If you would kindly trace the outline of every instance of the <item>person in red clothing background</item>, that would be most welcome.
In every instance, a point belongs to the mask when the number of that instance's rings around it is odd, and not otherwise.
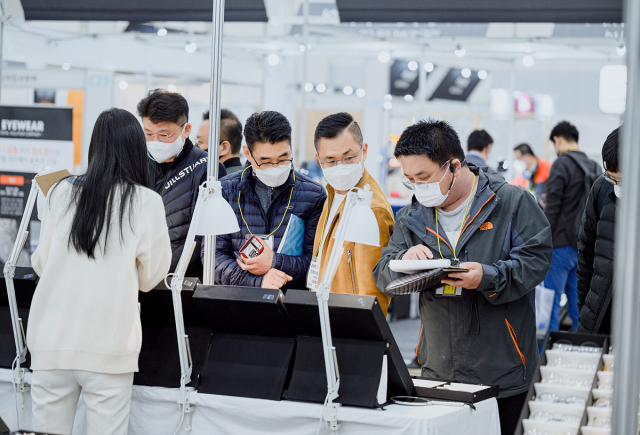
[[[533,193],[540,205],[544,208],[545,190],[545,184],[548,178],[552,164],[551,162],[536,157],[530,145],[523,143],[514,148],[514,160],[513,167],[519,174],[509,183],[523,188]]]

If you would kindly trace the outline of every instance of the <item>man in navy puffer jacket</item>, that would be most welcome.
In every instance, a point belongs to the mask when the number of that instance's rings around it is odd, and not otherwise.
[[[311,259],[315,233],[326,196],[323,187],[293,169],[290,122],[281,114],[272,110],[253,114],[246,122],[244,132],[247,145],[243,150],[248,161],[244,170],[232,174],[222,179],[223,195],[234,210],[241,231],[216,237],[216,259],[215,278],[216,284],[260,287],[267,288],[306,288],[306,278]],[[277,253],[292,214],[305,221],[301,255],[294,256]],[[263,242],[264,250],[258,257],[241,261],[237,257],[238,252],[252,234]]]

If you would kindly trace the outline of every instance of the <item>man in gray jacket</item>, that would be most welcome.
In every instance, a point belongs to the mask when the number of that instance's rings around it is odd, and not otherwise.
[[[469,382],[499,385],[498,403],[502,433],[511,435],[516,427],[538,360],[536,337],[534,288],[543,281],[550,267],[552,252],[551,232],[548,221],[533,197],[524,190],[506,183],[501,176],[485,172],[476,166],[468,167],[457,133],[446,121],[420,121],[406,129],[398,141],[394,154],[401,164],[405,177],[405,185],[415,193],[412,203],[398,212],[394,232],[373,273],[378,287],[383,293],[390,282],[402,276],[389,268],[389,261],[442,258],[460,261],[470,272],[450,274],[442,291],[421,292],[420,297],[420,312],[423,328],[420,339],[418,354],[423,376]]]

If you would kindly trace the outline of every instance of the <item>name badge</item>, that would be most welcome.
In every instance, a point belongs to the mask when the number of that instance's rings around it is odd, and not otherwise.
[[[447,297],[451,297],[462,296],[462,288],[449,285],[445,285],[444,287],[441,287],[436,290],[436,296]]]
[[[320,273],[320,261],[318,261],[317,257],[313,257],[313,258],[310,264],[309,270],[307,276],[307,288],[313,291],[317,291],[319,285]]]

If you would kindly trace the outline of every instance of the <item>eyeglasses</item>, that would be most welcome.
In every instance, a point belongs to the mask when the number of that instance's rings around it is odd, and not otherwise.
[[[609,173],[605,171],[603,177],[604,175],[605,180],[614,185],[620,186],[621,180],[617,180],[613,179]]]
[[[576,396],[560,397],[553,393],[544,393],[536,396],[536,401],[546,402],[551,403],[558,403],[577,404],[582,405],[586,403],[586,399],[582,397]]]
[[[431,176],[428,180],[424,181],[417,181],[413,184],[405,175],[402,182],[404,186],[408,189],[413,191],[418,188],[422,189],[427,187],[426,186],[431,180],[434,177],[447,165],[452,161],[449,160],[443,164],[438,171]],[[445,178],[444,177],[440,181]],[[446,177],[446,172],[445,175]]]
[[[576,365],[571,362],[571,361],[564,357],[557,357],[553,361],[547,365],[551,367],[564,368],[574,368],[579,370],[590,371],[597,371],[597,363],[592,363],[588,361],[582,361]]]
[[[534,420],[552,422],[577,423],[581,421],[581,417],[576,415],[566,414],[559,417],[556,417],[553,413],[540,411],[532,415],[531,418]]]
[[[355,164],[359,162],[356,162],[357,158],[361,155],[362,151],[362,147],[359,152],[354,156],[348,156],[342,159],[338,160],[329,160],[321,163],[322,168],[330,168],[335,166],[339,164],[348,165]]]
[[[176,134],[180,133],[181,134],[183,130],[182,130],[186,123],[184,123],[180,128],[179,130],[172,134],[161,134],[146,132],[144,133],[147,141],[152,141],[154,137],[157,137],[158,141],[165,143],[167,143],[171,142],[176,135]]]
[[[607,416],[608,417],[602,416],[594,416],[589,422],[588,426],[597,427],[603,427],[607,428],[611,427],[611,418]]]
[[[255,164],[259,170],[260,169],[261,169],[273,167],[274,168],[284,164],[290,163],[294,162],[292,158],[280,160],[279,161],[274,163],[268,162],[259,164],[256,160],[252,153],[250,151],[250,154],[254,161],[256,161]]]
[[[577,376],[570,379],[565,379],[554,373],[551,373],[547,379],[542,379],[542,383],[546,383],[551,384],[568,386],[577,387],[591,386],[593,384],[586,378],[581,376]]]
[[[607,408],[611,406],[611,400],[609,399],[603,398],[599,398],[594,402],[593,406],[600,408]]]
[[[602,381],[598,383],[598,388],[600,389],[609,390],[613,390],[613,381],[606,381],[602,382]]]
[[[565,432],[550,432],[546,430],[540,429],[531,429],[526,432],[526,435],[571,435],[572,433],[571,431]]]
[[[560,341],[553,344],[553,349],[556,350],[573,352],[580,353],[589,353],[598,354],[602,352],[602,347],[598,347],[595,343],[588,342],[581,345],[574,345],[570,343],[565,343]]]

